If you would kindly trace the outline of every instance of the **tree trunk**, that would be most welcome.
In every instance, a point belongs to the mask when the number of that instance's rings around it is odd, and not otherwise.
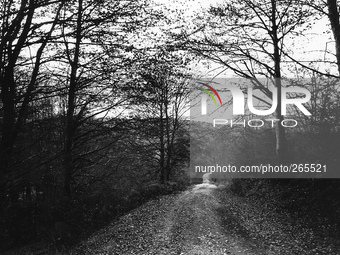
[[[160,183],[163,184],[165,183],[165,151],[164,132],[164,128],[163,109],[163,105],[161,102],[160,107],[160,123],[159,128],[160,128],[159,132],[160,144]]]
[[[0,193],[3,194],[10,185],[10,178],[9,176],[12,171],[11,166],[13,150],[17,137],[21,130],[22,126],[26,119],[26,114],[28,106],[30,102],[32,93],[35,87],[40,68],[42,54],[58,21],[58,16],[64,3],[61,3],[56,15],[55,19],[47,35],[41,35],[42,42],[38,49],[34,66],[31,75],[30,81],[26,89],[20,109],[18,109],[16,104],[17,98],[16,92],[17,86],[15,80],[15,67],[20,54],[24,46],[28,39],[31,30],[34,13],[37,7],[35,0],[28,1],[22,1],[20,8],[15,17],[9,25],[8,20],[4,19],[1,27],[0,58],[1,73],[0,84],[3,115],[2,135],[0,143]],[[4,3],[2,16],[9,15],[10,6]],[[13,43],[14,37],[17,41],[14,47]],[[17,197],[17,194],[12,194],[12,197]]]
[[[15,141],[14,131],[16,119],[15,103],[16,93],[16,86],[14,78],[14,68],[23,42],[26,38],[27,27],[30,26],[33,14],[33,10],[29,10],[24,28],[20,36],[18,38],[19,29],[22,25],[21,23],[25,17],[24,10],[26,2],[23,2],[14,20],[10,23],[4,18],[2,21],[0,47],[0,60],[1,76],[0,81],[2,109],[3,111],[3,118],[2,135],[0,145],[0,184],[1,192],[5,191],[10,171],[10,164]],[[11,7],[4,3],[2,16],[6,17],[10,8]],[[13,48],[13,38],[18,39],[17,45]]]
[[[170,130],[170,121],[168,113],[168,102],[166,101],[165,109],[166,119],[166,134],[167,144],[166,155],[167,153],[166,162],[166,177],[165,175],[166,181],[168,181],[170,180],[171,165],[172,149],[171,137]],[[165,100],[167,100],[166,98]]]
[[[72,194],[71,189],[71,180],[73,168],[73,149],[74,139],[76,132],[76,125],[74,117],[76,100],[77,78],[77,74],[79,59],[80,49],[80,45],[82,38],[82,15],[83,1],[79,0],[78,3],[77,26],[76,31],[76,39],[74,55],[73,61],[70,62],[71,68],[71,72],[69,85],[68,96],[68,104],[66,120],[66,131],[64,163],[64,193],[66,198],[71,198]],[[69,51],[67,54],[71,54]]]
[[[5,185],[10,171],[10,165],[14,144],[14,130],[16,117],[15,106],[15,82],[13,77],[12,72],[14,72],[13,68],[6,68],[4,77],[1,80],[1,98],[3,106],[3,118],[2,135],[0,147],[0,171],[2,178],[2,182],[4,182],[1,186]]]
[[[3,118],[2,135],[0,145],[0,190],[1,194],[5,195],[6,190],[10,184],[10,179],[9,175],[12,171],[10,165],[15,143],[17,132],[15,129],[17,119],[16,112],[16,85],[14,71],[18,58],[29,33],[35,9],[33,0],[29,1],[31,2],[25,1],[22,2],[19,10],[15,18],[10,25],[4,17],[1,29],[0,56],[0,60],[1,76],[0,81],[1,95],[1,99],[3,107]],[[10,15],[5,11],[9,11],[10,6],[4,5],[2,16]],[[16,45],[14,47],[13,42],[14,38],[17,39]],[[15,193],[10,195],[15,198]],[[25,19],[24,25],[21,23]],[[28,5],[28,12],[27,9],[27,3]]]
[[[274,49],[274,73],[275,83],[277,90],[277,102],[278,102],[276,110],[276,118],[279,120],[276,125],[276,154],[280,162],[284,161],[286,157],[286,141],[285,128],[281,124],[281,122],[284,118],[281,113],[281,96],[282,92],[281,73],[281,66],[280,68],[281,60],[278,33],[278,29],[276,21],[276,0],[271,0],[272,8],[272,37]]]
[[[330,22],[335,42],[336,55],[338,71],[338,72],[340,76],[340,30],[339,17],[339,13],[337,4],[337,0],[327,0],[328,12],[328,18]]]

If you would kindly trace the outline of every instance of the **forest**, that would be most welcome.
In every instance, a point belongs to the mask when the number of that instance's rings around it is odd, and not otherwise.
[[[337,177],[340,148],[340,40],[339,3],[335,0],[242,0],[224,0],[210,2],[171,0],[1,0],[0,27],[0,251],[40,240],[55,248],[59,245],[72,245],[115,218],[155,197],[185,190],[188,186],[201,181],[201,175],[195,176],[190,167],[190,153],[194,153],[201,161],[219,159],[233,165],[312,163],[327,164],[327,169]],[[212,81],[217,77],[252,79],[253,89],[264,95],[263,105],[268,107],[274,96],[262,79],[269,80],[276,87],[278,106],[273,116],[280,121],[289,118],[281,113],[281,89],[294,85],[303,87],[311,93],[311,99],[304,105],[312,115],[306,116],[293,107],[287,113],[300,123],[295,128],[287,128],[276,123],[274,127],[266,126],[260,129],[249,127],[220,127],[217,132],[210,126],[190,120],[190,96],[195,89],[191,81],[207,77]],[[234,193],[243,196],[255,196],[274,203],[278,210],[286,210],[295,215],[306,218],[310,225],[326,224],[333,235],[340,236],[340,179],[315,177],[305,178],[228,178]],[[213,141],[220,141],[218,149]]]

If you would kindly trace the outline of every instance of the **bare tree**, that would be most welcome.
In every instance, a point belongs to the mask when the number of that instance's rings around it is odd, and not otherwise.
[[[0,160],[1,190],[4,193],[4,186],[10,183],[9,175],[11,174],[11,167],[14,145],[27,116],[27,112],[32,96],[39,88],[37,81],[40,74],[40,69],[42,65],[46,47],[50,41],[58,23],[60,12],[64,1],[41,1],[38,3],[32,0],[24,0],[20,1],[3,1],[1,8],[0,20],[1,24],[0,63],[1,112],[2,132],[0,147]],[[27,79],[24,84],[18,84],[18,70],[28,66],[30,66],[27,73]],[[51,8],[55,10],[55,14],[51,14],[43,23],[38,21],[43,8]],[[35,51],[35,54],[28,55],[27,52]],[[50,29],[45,29],[47,24]]]
[[[138,67],[139,78],[131,99],[133,104],[138,104],[137,108],[141,111],[137,113],[142,120],[149,120],[145,123],[142,121],[144,127],[139,130],[143,130],[147,134],[153,134],[153,138],[149,139],[148,143],[153,145],[152,147],[156,154],[158,165],[156,172],[161,183],[169,182],[175,162],[176,151],[175,144],[180,131],[184,124],[184,119],[183,115],[187,106],[186,102],[189,91],[188,86],[190,76],[184,72],[184,66],[181,62],[181,56],[167,52],[163,48],[155,54],[145,59],[142,64]]]
[[[328,14],[329,21],[331,25],[331,27],[333,34],[335,42],[335,47],[337,63],[339,75],[340,75],[340,32],[339,13],[338,9],[339,7],[337,1],[338,0],[327,0]]]
[[[281,110],[281,80],[284,76],[283,71],[283,65],[287,59],[286,54],[289,55],[290,50],[286,45],[286,39],[297,35],[303,31],[301,27],[310,17],[310,11],[304,7],[303,2],[294,0],[284,1],[269,0],[267,1],[238,1],[234,0],[217,6],[211,6],[206,17],[199,17],[196,21],[196,26],[192,32],[183,31],[179,36],[180,40],[178,47],[184,45],[192,52],[204,58],[217,63],[221,66],[223,70],[230,70],[239,76],[253,80],[254,89],[260,90],[271,100],[273,95],[266,84],[261,83],[258,78],[266,78],[271,79],[273,84],[277,90],[277,98],[278,106],[276,110],[276,117],[278,120],[276,127],[276,152],[279,160],[284,160],[286,153],[286,146],[285,129],[279,122],[284,119]]]
[[[122,88],[126,77],[130,75],[129,70],[138,55],[134,50],[135,31],[146,28],[157,15],[147,15],[147,1],[107,1],[80,0],[67,4],[63,12],[63,18],[61,30],[62,40],[57,43],[58,48],[55,62],[59,64],[58,68],[53,68],[59,78],[56,85],[60,87],[63,94],[67,101],[66,110],[65,139],[63,160],[64,164],[64,193],[69,199],[72,195],[72,177],[76,171],[75,164],[76,158],[80,158],[77,151],[79,147],[79,139],[86,139],[81,131],[84,124],[94,118],[103,118],[107,116],[118,115],[115,111],[117,107],[123,108],[129,92],[123,92]]]

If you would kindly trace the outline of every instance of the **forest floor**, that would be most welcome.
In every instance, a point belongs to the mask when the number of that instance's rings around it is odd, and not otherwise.
[[[70,250],[58,251],[53,254],[90,254],[145,255],[150,254],[159,255],[163,254],[190,255],[208,254],[267,255],[292,255],[296,254],[303,255],[308,254],[315,255],[319,254],[340,255],[340,241],[330,237],[326,233],[318,234],[299,221],[293,219],[286,213],[278,212],[265,203],[251,197],[241,197],[234,194],[224,186],[217,187],[213,184],[206,183],[197,185],[186,191],[176,194],[164,196],[148,202],[126,214],[94,234],[89,238]],[[26,250],[25,254],[52,254],[46,251],[37,253]]]

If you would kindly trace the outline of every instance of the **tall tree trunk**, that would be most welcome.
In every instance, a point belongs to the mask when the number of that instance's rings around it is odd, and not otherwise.
[[[2,134],[0,144],[0,193],[4,194],[6,187],[10,186],[10,179],[12,156],[16,140],[26,119],[26,114],[31,98],[32,93],[35,87],[41,64],[41,60],[43,52],[56,26],[63,2],[61,2],[53,23],[47,35],[41,35],[42,42],[37,51],[36,57],[29,84],[27,86],[20,109],[17,109],[17,102],[15,75],[15,67],[20,54],[28,39],[31,30],[33,17],[37,6],[34,0],[26,1],[21,1],[21,6],[14,19],[9,24],[7,19],[3,19],[1,30],[0,55],[0,66],[1,70],[0,85],[1,92],[0,95],[3,108],[3,116]],[[4,3],[2,16],[10,15],[11,9],[13,3]],[[13,44],[13,39],[17,40],[15,46]]]
[[[166,97],[164,98],[165,102],[165,106],[166,124],[166,141],[167,145],[166,152],[166,177],[165,175],[166,181],[170,181],[171,165],[172,150],[171,135],[170,129],[171,123],[170,125],[170,120],[168,112],[168,101],[167,96],[168,98],[168,94],[166,91]]]
[[[276,125],[276,154],[280,162],[284,161],[286,157],[286,141],[285,128],[281,124],[281,122],[284,118],[281,113],[281,101],[282,103],[281,97],[282,93],[281,72],[281,59],[278,34],[278,29],[276,21],[276,0],[271,0],[272,10],[272,37],[274,49],[274,73],[275,83],[277,90],[277,99],[276,118],[279,120]]]
[[[165,182],[165,151],[164,132],[164,128],[163,109],[163,105],[161,102],[160,107],[160,119],[159,130],[160,148],[160,180],[161,184],[164,184]]]
[[[18,57],[27,37],[34,13],[33,2],[30,2],[29,10],[25,16],[25,11],[28,1],[22,1],[20,8],[15,18],[10,24],[7,19],[3,18],[1,30],[0,55],[0,60],[1,76],[0,81],[1,95],[1,99],[3,107],[3,118],[2,135],[0,145],[0,186],[1,192],[4,192],[9,180],[10,166],[15,140],[16,109],[16,85],[14,75],[14,70]],[[5,18],[9,13],[12,6],[8,3],[3,6],[4,11],[2,14]],[[23,29],[20,34],[20,29],[23,25],[22,22],[26,16],[26,20],[24,24]],[[13,47],[13,40],[17,38],[17,43]]]
[[[173,156],[173,152],[175,136],[176,134],[177,126],[176,122],[179,120],[175,119],[172,128],[172,132],[170,132],[170,126],[169,127],[167,138],[168,139],[167,150],[167,156],[166,173],[166,177],[167,181],[170,181],[170,177],[172,168],[172,164],[171,160]],[[170,123],[168,124],[170,125]]]
[[[11,185],[10,175],[12,171],[11,165],[14,147],[18,133],[20,132],[21,125],[26,117],[25,114],[28,103],[24,101],[17,116],[16,103],[17,99],[16,90],[17,88],[15,80],[15,67],[20,54],[24,46],[30,31],[34,14],[36,7],[34,0],[26,1],[21,2],[20,8],[15,17],[10,24],[4,17],[2,21],[0,49],[0,66],[1,70],[0,85],[1,92],[0,94],[3,107],[2,130],[2,134],[0,144],[0,194],[5,194],[6,188]],[[37,76],[40,65],[40,58],[46,43],[43,43],[38,50],[37,57],[34,70],[32,74],[30,83],[27,87],[25,98],[30,98]],[[4,3],[2,16],[5,16],[12,12],[11,8],[13,3]],[[16,38],[16,45],[12,44]],[[11,197],[17,197],[13,193]]]
[[[330,22],[335,42],[336,55],[338,71],[338,72],[340,76],[340,30],[339,17],[339,13],[337,4],[337,0],[327,0],[328,12],[328,18]]]
[[[71,69],[70,80],[69,84],[68,97],[68,103],[66,121],[67,121],[66,126],[65,152],[64,159],[64,192],[66,198],[71,198],[72,194],[71,189],[71,180],[73,169],[73,149],[74,139],[76,132],[76,125],[74,116],[75,110],[76,99],[77,79],[77,74],[79,59],[80,49],[80,45],[82,38],[82,18],[83,0],[78,0],[78,12],[77,17],[76,38],[74,54],[73,60],[70,61]],[[67,54],[71,54],[69,51]]]
[[[10,164],[12,156],[15,141],[14,136],[14,128],[16,119],[15,104],[15,82],[13,77],[12,72],[14,72],[13,68],[6,68],[4,76],[1,80],[1,98],[3,106],[2,133],[1,141],[0,146],[0,160],[1,188],[0,193],[4,194],[9,181],[10,168]]]

